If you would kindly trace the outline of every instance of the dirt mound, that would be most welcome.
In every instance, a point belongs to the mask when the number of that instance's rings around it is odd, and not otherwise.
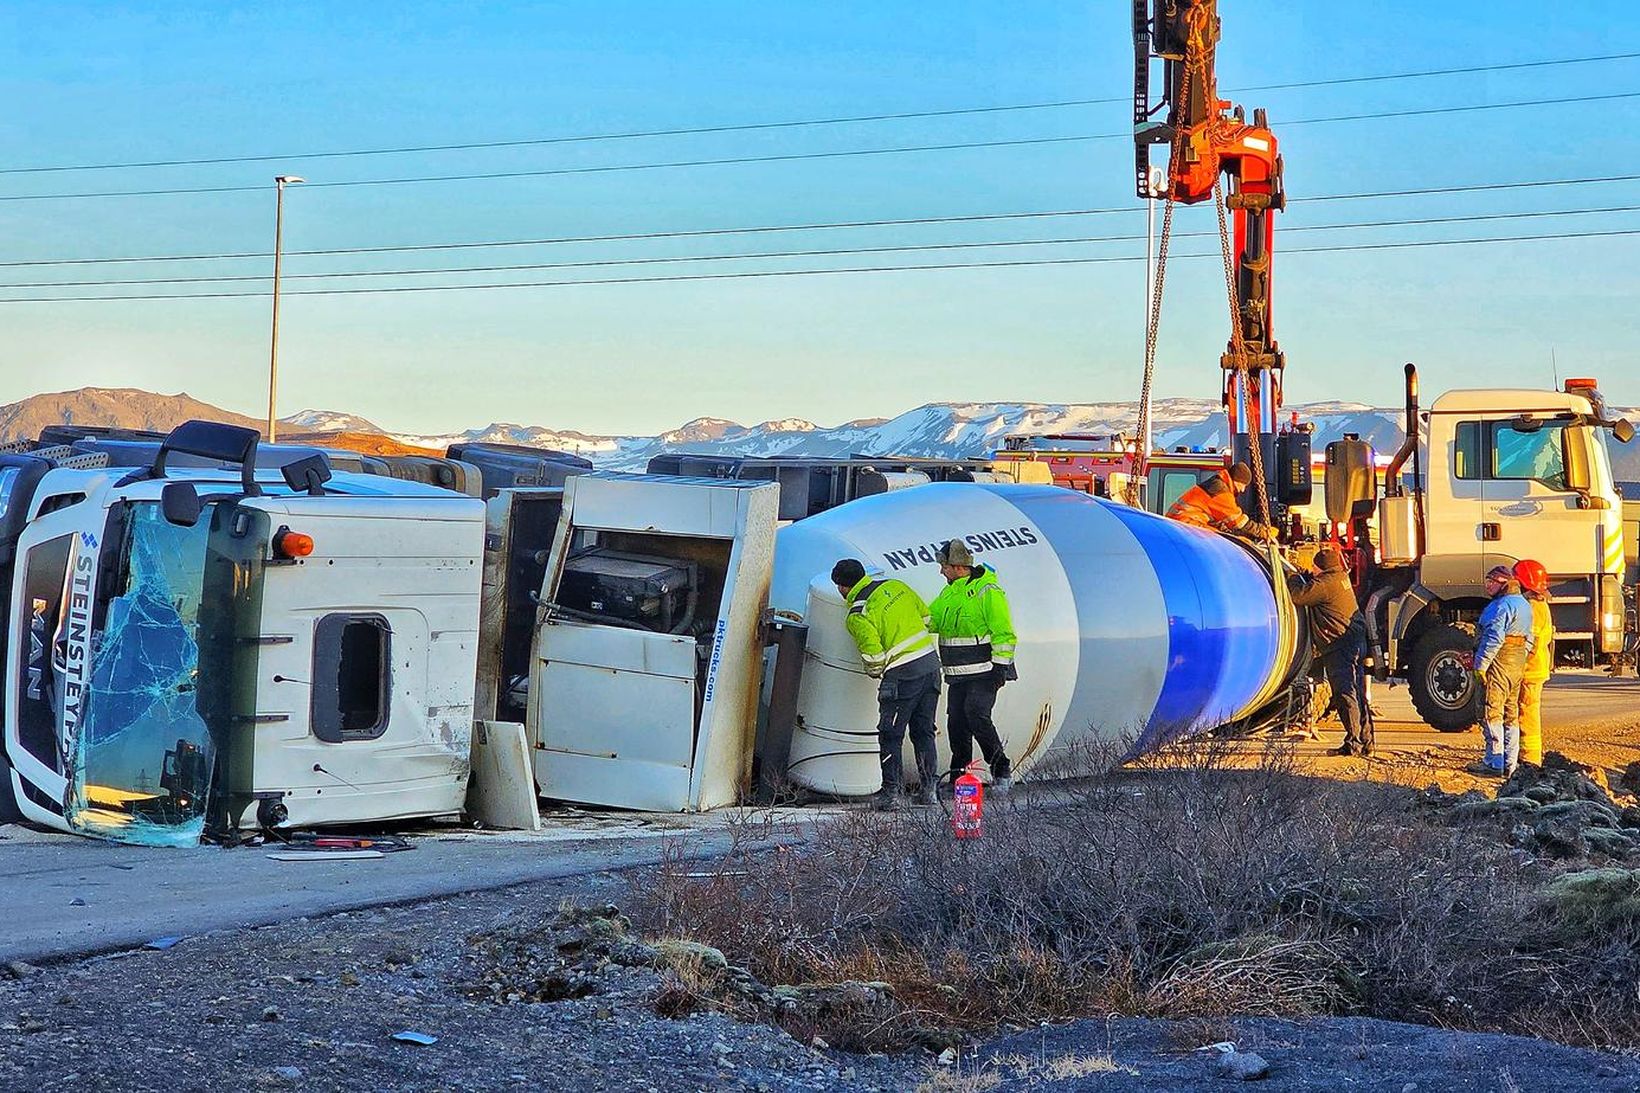
[[[300,444],[343,449],[369,455],[388,456],[413,456],[444,457],[445,453],[440,450],[409,445],[384,434],[348,431],[321,433],[280,433],[279,440],[284,443]]]

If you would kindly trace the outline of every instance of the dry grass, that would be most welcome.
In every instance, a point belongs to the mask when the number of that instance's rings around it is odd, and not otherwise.
[[[943,811],[845,815],[807,844],[702,873],[673,862],[659,871],[633,911],[650,934],[704,940],[772,985],[866,980],[892,983],[893,1012],[814,1028],[836,1047],[874,1050],[930,1041],[929,1029],[981,1032],[998,1026],[1117,1013],[1212,1021],[1230,1015],[1363,1014],[1449,1026],[1498,1029],[1593,1044],[1640,1042],[1640,1002],[1631,986],[1640,975],[1640,923],[1624,912],[1587,911],[1577,932],[1554,928],[1555,904],[1539,893],[1551,878],[1517,862],[1494,832],[1432,825],[1398,787],[1306,779],[1294,772],[1290,747],[1278,741],[1248,770],[1246,746],[1211,740],[1170,748],[1134,769],[1111,772],[1105,756],[1084,756],[1083,776],[988,812],[983,840],[953,840]],[[1633,893],[1612,881],[1597,892]]]

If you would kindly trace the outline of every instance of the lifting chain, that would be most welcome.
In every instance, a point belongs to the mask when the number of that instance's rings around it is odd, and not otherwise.
[[[1175,202],[1170,194],[1165,204],[1156,265],[1147,321],[1136,455],[1127,486],[1126,503],[1137,508],[1140,504],[1140,487],[1151,453],[1145,449],[1150,432],[1152,389],[1164,284]]]
[[[1149,300],[1136,448],[1124,500],[1132,507],[1141,505],[1141,485],[1146,473],[1151,452],[1147,450],[1151,424],[1151,399],[1161,311],[1175,202],[1171,185],[1168,185],[1154,277]],[[1193,32],[1187,42],[1187,60],[1180,90],[1180,100],[1188,102],[1192,78],[1198,63],[1197,34]],[[1183,162],[1187,130],[1176,128],[1170,144],[1169,161],[1170,172],[1175,164]]]

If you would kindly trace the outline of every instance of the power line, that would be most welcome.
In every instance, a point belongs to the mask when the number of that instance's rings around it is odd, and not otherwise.
[[[315,182],[305,183],[308,189],[419,184],[462,181],[482,181],[764,163],[1056,144],[1110,139],[1128,134],[1084,134],[1078,135],[828,151],[563,168]],[[32,201],[216,194],[267,191],[266,185],[234,185],[228,186],[163,188],[139,190],[83,192],[60,194],[0,195],[0,201]]]
[[[1469,184],[1348,194],[1340,194],[1290,198],[1289,203],[1437,195],[1474,192],[1501,191],[1546,187],[1614,183],[1640,180],[1640,174],[1597,176],[1574,179],[1518,182]]]
[[[913,244],[839,248],[574,260],[570,261],[449,267],[284,274],[283,280],[290,281],[448,275],[652,265],[938,251],[953,251],[1011,247],[1056,246],[1145,240],[1144,234],[1114,235]],[[1571,216],[1640,212],[1640,205],[1517,212],[1311,225],[1288,225],[1283,233],[1434,225]],[[0,290],[28,288],[72,288],[177,284],[213,284],[263,282],[271,278],[266,274],[183,277],[133,278],[67,281],[0,282]],[[1217,236],[1215,231],[1174,232],[1176,238]]]
[[[138,161],[0,168],[0,175],[12,175],[235,164],[515,148],[759,131],[1061,109],[1129,102],[1126,96],[827,117],[756,123],[728,124],[545,137],[275,154],[261,154]],[[1309,88],[1597,63],[1640,58],[1640,51],[1516,62],[1268,84],[1229,89],[1226,93]]]
[[[1136,204],[1117,207],[786,224],[496,240],[284,250],[286,257],[340,256],[616,242],[889,227],[933,225],[1113,215],[1138,215],[1144,207]],[[1632,174],[1448,186],[1290,197],[1289,204],[1592,185],[1640,181],[1640,174]],[[264,259],[273,257],[270,250],[189,254],[43,259],[0,261],[0,268],[8,268]],[[1302,226],[1284,225],[1282,232],[1302,230]]]
[[[283,292],[287,296],[343,296],[585,286],[735,280],[825,275],[1129,263],[1144,262],[1144,256],[1106,256],[1070,258],[1013,260],[789,270],[776,270],[542,281],[504,282],[460,285],[396,286],[338,289],[300,289]],[[1357,244],[1287,249],[1286,254],[1333,253],[1577,239],[1640,236],[1638,229],[1443,240],[1427,240],[1372,244]],[[237,292],[182,293],[0,298],[0,304],[266,298],[270,293],[261,291]],[[1174,258],[1221,259],[1219,251],[1179,254]]]
[[[800,161],[1089,142],[1131,138],[1131,132],[1124,132],[874,148],[541,169],[311,182],[306,188],[340,188],[541,178],[625,172]],[[1640,91],[1412,109],[1284,120],[1283,127],[1367,120],[1374,120],[1624,100],[1640,98]],[[266,192],[266,185],[234,185],[230,186],[185,187],[0,196],[3,202],[69,200]]]

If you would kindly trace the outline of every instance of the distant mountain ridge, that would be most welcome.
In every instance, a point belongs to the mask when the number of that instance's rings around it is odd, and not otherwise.
[[[1136,429],[1136,402],[1075,404],[1004,402],[943,402],[923,405],[889,419],[870,418],[825,428],[802,418],[779,419],[748,426],[722,418],[700,417],[659,435],[604,435],[503,422],[449,434],[421,435],[390,433],[368,419],[342,411],[306,409],[281,419],[281,437],[321,443],[327,436],[347,433],[346,446],[359,447],[360,438],[381,437],[380,444],[440,450],[455,442],[474,441],[522,444],[577,453],[608,469],[642,470],[653,455],[670,450],[702,453],[826,457],[869,455],[950,458],[982,456],[1001,447],[1007,434],[1112,433]],[[202,417],[260,428],[263,422],[201,402],[185,394],[163,395],[136,389],[87,388],[41,395],[0,406],[0,441],[34,436],[46,425],[65,423],[165,430],[191,418]],[[1315,427],[1317,449],[1349,432],[1386,452],[1401,444],[1401,410],[1335,400],[1288,407]],[[1223,446],[1227,439],[1226,421],[1216,399],[1159,399],[1153,410],[1155,439],[1160,446]],[[1640,443],[1610,446],[1618,480],[1640,481]],[[1620,410],[1625,415],[1640,422],[1640,411]]]

